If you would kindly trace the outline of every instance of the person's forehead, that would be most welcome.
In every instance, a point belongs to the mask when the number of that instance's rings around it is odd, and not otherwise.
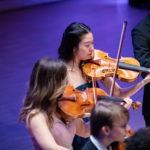
[[[93,40],[93,34],[90,32],[82,36],[81,41],[82,42],[87,42]]]

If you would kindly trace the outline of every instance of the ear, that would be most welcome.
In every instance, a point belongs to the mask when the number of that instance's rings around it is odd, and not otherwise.
[[[108,126],[104,126],[103,125],[102,130],[105,135],[109,135],[110,133],[110,127]]]
[[[77,51],[77,48],[75,46],[73,49],[73,50],[74,55]]]

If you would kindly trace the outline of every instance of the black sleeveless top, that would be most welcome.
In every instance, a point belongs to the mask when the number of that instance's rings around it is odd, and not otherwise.
[[[88,140],[90,138],[85,138],[75,135],[72,146],[73,146],[73,150],[81,150],[81,149]],[[87,88],[93,88],[92,83],[91,81],[90,83],[86,83],[81,85],[75,88],[78,90],[83,91]],[[84,122],[87,122],[91,119],[88,118],[83,118]],[[98,83],[95,84],[97,84],[96,87],[98,87],[99,89],[99,87]]]

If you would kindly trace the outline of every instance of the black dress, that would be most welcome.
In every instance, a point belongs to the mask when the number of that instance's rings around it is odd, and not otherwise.
[[[83,138],[79,136],[75,135],[75,137],[73,141],[73,150],[81,150],[81,149],[88,140],[90,138]],[[77,87],[76,89],[82,91],[83,91],[87,88],[92,88],[92,83],[86,83],[84,84],[83,84]],[[88,118],[83,118],[84,122],[88,122],[90,119]],[[98,85],[97,83],[97,87],[100,87]]]

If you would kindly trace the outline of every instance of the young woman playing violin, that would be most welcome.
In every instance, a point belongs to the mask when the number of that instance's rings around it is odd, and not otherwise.
[[[87,81],[87,80],[83,74],[82,67],[82,62],[92,58],[94,53],[94,41],[92,32],[90,28],[86,25],[82,23],[76,23],[76,22],[71,24],[65,29],[59,49],[58,48],[59,58],[62,60],[67,64],[67,68],[69,77],[69,84],[73,86],[75,88],[79,90],[85,90],[87,87],[90,88],[92,87],[92,83]],[[131,86],[127,88],[121,88],[116,82],[114,88],[113,96],[124,98],[124,99],[128,108],[132,102],[128,97],[132,96],[146,84],[150,81],[150,74],[148,74],[145,79],[135,85]],[[85,139],[81,139],[75,138],[73,145],[74,149],[75,150],[80,150],[86,141]],[[108,77],[101,80],[101,82],[105,88],[109,91],[112,83],[112,77]]]
[[[34,144],[35,150],[72,150],[72,142],[75,135],[76,134],[83,137],[88,137],[90,134],[89,127],[85,125],[84,121],[79,118],[73,120],[69,122],[65,120],[62,116],[59,110],[58,106],[58,102],[64,91],[68,83],[67,67],[62,61],[54,59],[48,58],[40,58],[35,64],[32,71],[30,79],[29,84],[28,90],[24,100],[24,105],[21,111],[19,120],[25,122],[28,131],[32,139]]]

